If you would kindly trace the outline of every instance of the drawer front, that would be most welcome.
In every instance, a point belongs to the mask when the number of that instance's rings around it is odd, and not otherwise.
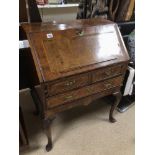
[[[107,90],[121,85],[122,83],[123,78],[122,76],[118,76],[120,77],[116,77],[108,80],[102,81],[104,82],[99,82],[99,83],[84,87],[73,91],[51,97],[47,99],[47,107],[50,108],[66,103],[82,98],[90,95],[95,94],[104,90]]]
[[[101,69],[99,69],[93,72],[92,77],[92,82],[95,82],[103,80],[107,78],[108,78],[118,75],[122,73],[122,69],[123,65],[117,65],[119,66],[114,66]]]
[[[71,102],[64,104],[58,106],[53,108],[52,110],[50,109],[46,110],[45,114],[47,118],[48,117],[52,116],[60,112],[76,107],[82,105],[87,105],[91,103],[93,101],[104,96],[110,95],[111,94],[120,90],[120,88],[119,87],[115,87],[115,88],[110,89],[102,91],[102,92],[97,93],[90,96],[88,96],[84,98],[82,98],[73,102]]]
[[[86,74],[82,74],[77,76],[70,77],[59,81],[48,86],[48,90],[49,96],[50,96],[60,93],[70,90],[74,89],[75,88],[81,87],[87,85],[89,82],[89,77],[87,73]]]

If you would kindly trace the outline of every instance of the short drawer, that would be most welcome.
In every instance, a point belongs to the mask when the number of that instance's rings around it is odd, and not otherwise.
[[[122,69],[123,65],[116,65],[118,66],[106,67],[108,68],[99,69],[93,72],[92,75],[92,82],[95,82],[103,80],[107,78],[109,78],[113,77],[122,73]]]
[[[75,89],[73,88],[77,88],[87,85],[89,82],[89,77],[87,73],[83,74],[77,76],[74,76],[60,80],[52,84],[48,85],[48,92],[50,96],[60,93],[70,90]]]
[[[124,77],[121,76],[117,77],[100,82],[96,84],[93,84],[89,86],[83,87],[79,89],[74,90],[63,94],[57,95],[53,97],[48,98],[47,101],[47,107],[50,108],[66,103],[82,98],[90,95],[95,94],[104,90],[106,90],[116,87],[121,86],[123,78]]]

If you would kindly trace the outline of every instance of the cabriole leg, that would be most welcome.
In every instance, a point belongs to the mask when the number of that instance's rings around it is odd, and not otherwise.
[[[122,96],[121,92],[117,92],[113,94],[115,98],[115,102],[111,105],[111,107],[109,115],[109,121],[113,123],[117,121],[113,116],[113,113],[120,101]]]
[[[46,146],[46,151],[49,152],[52,148],[53,144],[52,146],[52,141],[51,130],[51,126],[53,119],[51,119],[47,118],[49,119],[44,119],[43,121],[44,131],[47,137],[48,141],[47,145]]]

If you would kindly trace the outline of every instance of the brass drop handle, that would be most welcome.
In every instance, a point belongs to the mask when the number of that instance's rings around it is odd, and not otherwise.
[[[70,99],[74,97],[71,95],[69,96],[64,97],[67,99]]]
[[[108,83],[105,84],[106,88],[111,88],[112,86],[112,84]]]
[[[66,86],[70,86],[74,84],[75,83],[75,79],[74,81],[70,81],[66,83]]]
[[[89,88],[87,88],[87,91],[89,92],[93,91]]]
[[[110,70],[106,71],[105,70],[105,74],[109,76],[110,74],[111,76],[112,71]]]

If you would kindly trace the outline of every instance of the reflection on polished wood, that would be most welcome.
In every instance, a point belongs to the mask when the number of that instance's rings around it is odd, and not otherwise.
[[[112,106],[110,111],[109,120],[114,123],[113,112],[120,99],[120,88],[122,84],[129,60],[129,57],[118,28],[116,24],[101,18],[94,19],[78,20],[62,23],[52,22],[54,23],[45,23],[23,24],[22,26],[26,33],[30,44],[33,61],[35,65],[30,67],[35,67],[39,83],[36,91],[41,102],[40,101],[41,116],[43,117],[46,134],[48,138],[47,152],[52,148],[52,144],[49,126],[50,119],[54,117],[58,113],[76,106],[83,105],[88,105],[92,101],[98,98],[112,94],[116,97],[116,102]]]

